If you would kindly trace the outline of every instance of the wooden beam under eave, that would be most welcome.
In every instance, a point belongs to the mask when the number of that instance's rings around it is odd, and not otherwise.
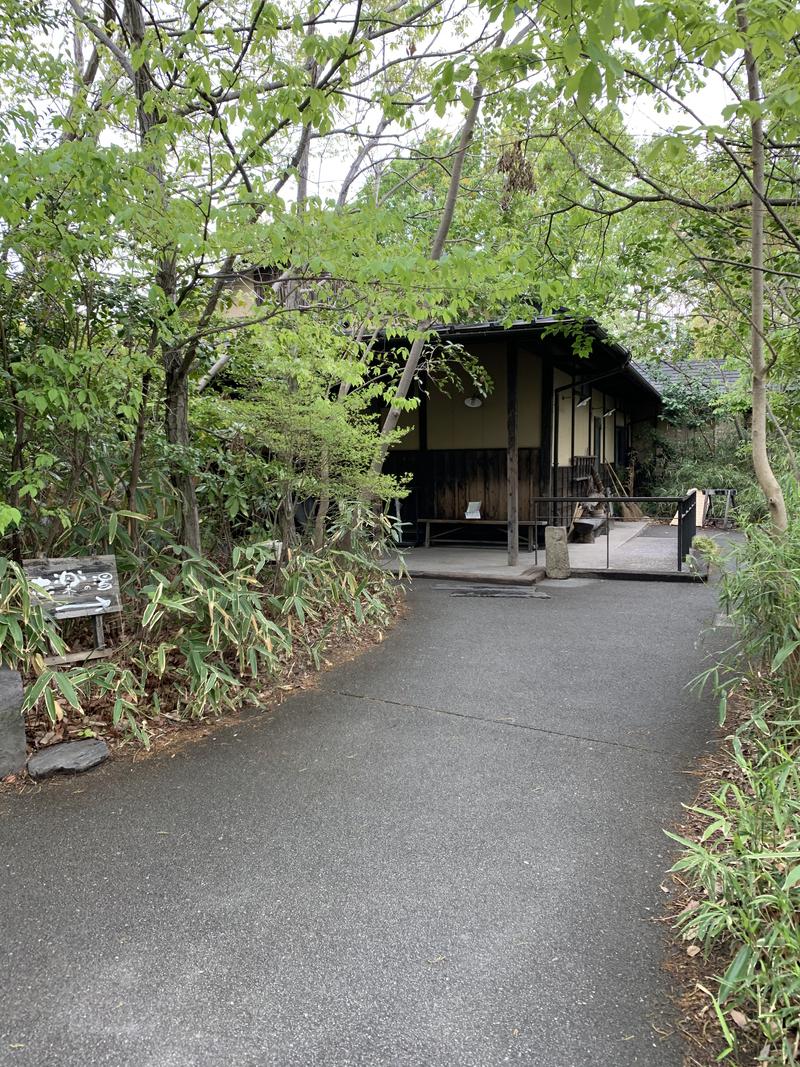
[[[516,347],[510,343],[507,347],[506,363],[507,383],[507,511],[508,545],[508,566],[518,565],[519,551],[519,466],[518,443],[518,357]]]

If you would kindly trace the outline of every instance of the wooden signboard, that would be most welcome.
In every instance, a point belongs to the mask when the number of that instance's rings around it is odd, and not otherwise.
[[[30,581],[32,597],[37,604],[58,620],[121,612],[121,605],[115,557],[111,555],[71,558],[47,558],[24,561],[24,570]]]

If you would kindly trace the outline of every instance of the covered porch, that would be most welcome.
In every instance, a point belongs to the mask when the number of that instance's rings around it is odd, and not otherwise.
[[[604,576],[622,578],[652,578],[666,580],[696,581],[702,574],[692,567],[677,568],[677,528],[645,519],[633,522],[611,522],[609,534],[599,536],[593,544],[570,543],[569,548],[570,565],[575,576]],[[523,550],[519,552],[517,562],[510,565],[506,547],[455,545],[410,547],[385,559],[384,566],[398,574],[407,573],[410,577],[511,585],[533,585],[545,577],[546,551],[541,547],[537,554]]]
[[[459,345],[483,366],[494,386],[484,397],[464,375],[446,391],[430,375],[419,382],[419,406],[401,420],[406,436],[390,450],[385,470],[404,477],[410,493],[398,505],[406,545],[416,547],[414,559],[422,559],[418,546],[425,546],[442,572],[459,568],[457,543],[480,545],[492,567],[500,566],[497,545],[503,544],[507,576],[522,577],[531,566],[526,549],[542,541],[546,524],[569,525],[574,507],[566,502],[543,506],[540,498],[592,496],[595,478],[610,466],[620,468],[627,464],[633,423],[658,411],[659,395],[630,365],[630,353],[610,340],[597,322],[541,318],[507,327],[494,323],[440,328],[438,343]],[[477,521],[465,518],[469,506]]]

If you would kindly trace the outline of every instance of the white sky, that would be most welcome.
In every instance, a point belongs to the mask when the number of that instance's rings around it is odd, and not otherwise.
[[[356,149],[356,142],[347,138],[337,138],[332,141],[326,139],[317,143],[318,151],[312,147],[309,170],[309,194],[318,196],[323,200],[337,195]],[[674,105],[660,112],[656,109],[653,97],[644,96],[624,103],[622,109],[631,134],[647,137],[666,132],[676,125],[692,125],[692,119]],[[687,97],[687,104],[706,122],[722,122],[721,110],[731,99],[721,79],[712,76],[704,87]],[[429,123],[456,132],[463,117],[463,106],[457,105],[447,111],[443,120],[430,113]],[[439,34],[437,45],[445,52],[457,41],[450,28]],[[292,182],[284,188],[283,195],[292,200],[296,194]],[[369,129],[380,117],[376,114],[363,122],[363,129]],[[353,193],[370,175],[365,173],[353,186]],[[407,138],[407,134],[393,142],[397,145]],[[417,136],[421,136],[423,129],[417,129]],[[386,153],[378,151],[376,158]]]

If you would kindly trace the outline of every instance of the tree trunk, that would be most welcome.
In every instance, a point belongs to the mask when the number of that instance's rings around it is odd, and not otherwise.
[[[166,340],[162,344],[162,358],[165,375],[165,432],[168,443],[180,450],[188,450],[190,443],[188,410],[189,404],[189,361],[184,358],[180,349],[175,349]],[[201,550],[199,514],[194,479],[181,462],[172,469],[170,479],[178,494],[180,511],[179,536],[181,544],[199,554]],[[152,129],[162,121],[157,107],[147,106],[147,95],[154,86],[146,63],[135,68],[134,86],[140,143],[146,146]],[[177,292],[176,259],[169,249],[164,249],[157,264],[155,280],[162,290],[169,305],[174,307]],[[125,0],[123,21],[130,39],[132,50],[142,46],[145,34],[145,20],[141,0]],[[166,204],[168,196],[163,166],[160,160],[154,159],[147,166],[158,183]]]
[[[323,445],[320,460],[320,480],[321,490],[314,521],[313,546],[316,551],[320,551],[324,545],[326,522],[330,506],[330,495],[328,487],[330,472],[329,452],[327,446]]]
[[[190,443],[188,408],[189,404],[189,387],[188,376],[183,369],[180,351],[166,350],[164,354],[165,386],[165,431],[168,443],[183,451],[188,451]],[[171,480],[179,495],[180,517],[180,542],[197,554],[201,554],[201,544],[199,512],[193,475],[179,464],[172,469]]]
[[[751,119],[752,155],[751,290],[752,441],[753,463],[756,477],[766,499],[774,528],[779,532],[785,531],[789,523],[783,492],[771,466],[767,446],[767,415],[768,407],[767,388],[769,371],[764,354],[764,230],[766,185],[765,178],[765,158],[762,117],[756,114]],[[762,103],[762,96],[757,61],[748,45],[744,51],[748,88],[748,97],[751,102]],[[737,6],[737,18],[740,30],[746,39],[748,29],[746,5],[741,2]]]
[[[434,262],[440,259],[452,222],[466,153],[471,143],[483,96],[483,85],[479,82],[474,86],[472,104],[468,111],[460,134],[458,146],[454,157],[452,170],[443,212],[432,246],[430,258]],[[417,337],[412,344],[396,392],[396,398],[402,401],[407,398],[415,377],[425,340]],[[377,474],[382,470],[389,446],[388,437],[396,428],[402,410],[393,402],[385,417],[381,430],[382,442],[372,468]],[[430,319],[417,324],[420,331],[427,330],[431,324]]]
[[[129,511],[136,511],[136,496],[140,475],[147,415],[147,407],[152,376],[149,369],[143,374],[141,389],[141,396],[134,438],[129,481],[127,495],[127,506]],[[129,521],[129,533],[133,539],[136,521],[132,518]]]
[[[9,473],[16,474],[23,469],[25,441],[25,411],[19,400],[14,376],[10,368],[10,358],[4,321],[0,316],[0,350],[11,399],[11,405],[14,412],[14,439]],[[10,533],[11,548],[10,556],[17,564],[22,565],[23,556],[19,529],[17,525]],[[9,506],[19,509],[19,486],[15,481],[8,486],[6,495]]]

